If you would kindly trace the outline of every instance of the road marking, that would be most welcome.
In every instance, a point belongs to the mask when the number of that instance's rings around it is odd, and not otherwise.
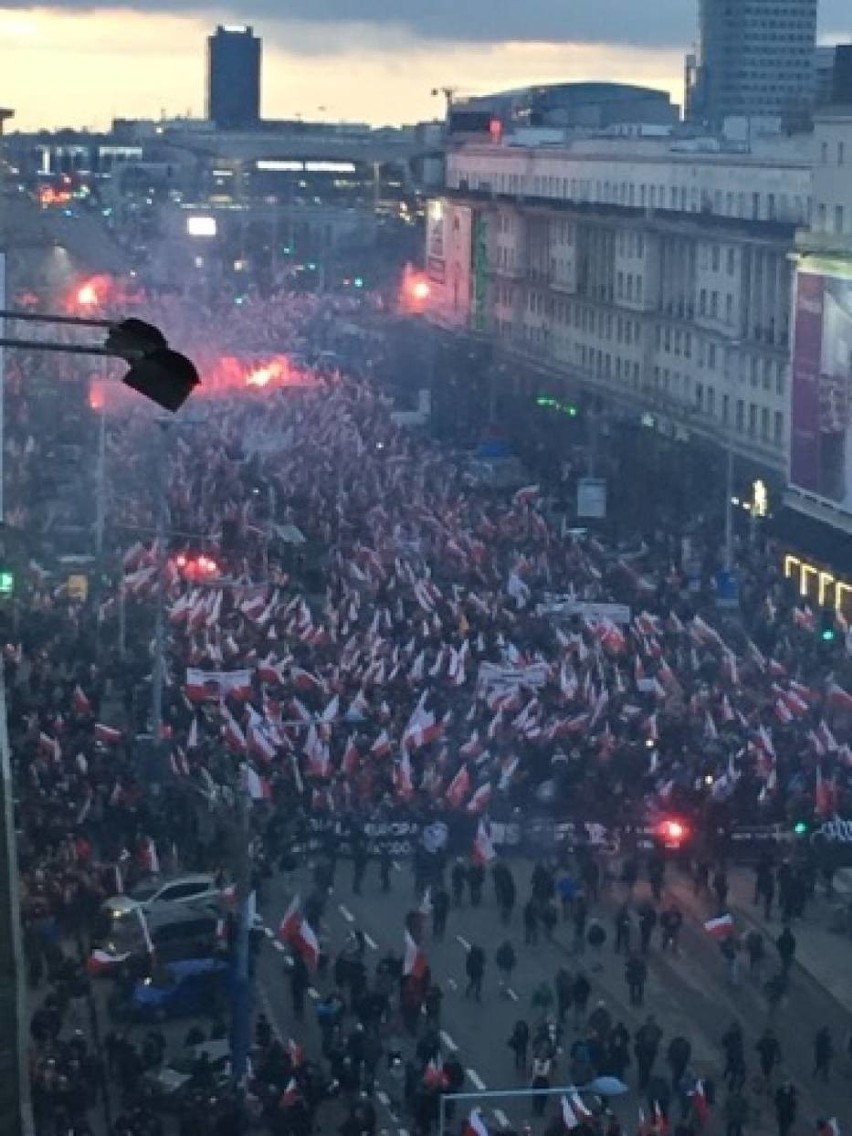
[[[464,937],[460,935],[456,935],[456,939],[459,943],[468,953],[471,949],[471,945]]]
[[[443,1043],[448,1050],[457,1051],[458,1048],[451,1036],[447,1032],[442,1030],[440,1036]]]
[[[366,932],[364,934],[364,939],[366,943],[371,949],[375,950],[379,950],[377,942]]]
[[[273,940],[273,945],[274,949],[279,952],[283,952],[287,949],[284,943],[283,943],[278,940]]]
[[[448,984],[451,990],[458,990],[458,985],[455,979],[449,977]]]
[[[383,1091],[377,1091],[376,1096],[379,1101],[383,1106],[388,1107],[390,1103],[390,1099],[388,1094]]]
[[[496,1109],[493,1110],[493,1114],[498,1124],[503,1128],[508,1129],[510,1126],[510,1121],[503,1110]]]
[[[510,999],[515,1002],[519,1002],[519,997],[517,993],[511,988],[507,988],[507,994]]]
[[[320,996],[319,992],[312,986],[308,988],[308,994],[311,999],[315,1001],[319,1000]]]
[[[409,1134],[407,1130],[402,1128],[398,1130],[398,1136],[409,1136]]]
[[[486,1085],[475,1070],[468,1068],[466,1072],[469,1079],[477,1090],[482,1091],[486,1091]]]
[[[397,861],[393,861],[392,864],[394,870],[397,871],[402,871],[402,865]]]
[[[355,923],[355,917],[349,909],[344,904],[339,904],[338,909],[343,918],[350,923]]]
[[[266,938],[270,940],[275,939],[275,933],[271,928],[267,926],[263,926],[263,932]]]

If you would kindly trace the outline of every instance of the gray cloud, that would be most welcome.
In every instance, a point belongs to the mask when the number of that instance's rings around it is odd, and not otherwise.
[[[655,0],[651,5],[635,0],[418,0],[310,0],[230,0],[226,10],[204,0],[64,0],[60,3],[36,5],[22,1],[0,0],[0,8],[19,11],[37,7],[54,8],[65,13],[74,8],[89,12],[106,9],[208,16],[212,20],[254,23],[257,31],[279,41],[285,28],[293,34],[288,48],[313,54],[317,47],[317,32],[330,37],[324,48],[338,51],[346,48],[346,28],[371,28],[394,41],[398,38],[483,45],[508,41],[564,43],[605,42],[641,48],[687,48],[695,36],[697,0]],[[821,35],[850,38],[852,27],[848,0],[820,0]],[[299,27],[305,35],[300,43]]]

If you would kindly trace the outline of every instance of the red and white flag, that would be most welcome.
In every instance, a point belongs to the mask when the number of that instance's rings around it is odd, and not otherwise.
[[[270,783],[266,778],[259,775],[249,764],[245,766],[245,777],[246,789],[251,800],[268,800],[272,799],[272,789]]]
[[[278,935],[281,940],[295,948],[307,963],[316,969],[318,963],[320,951],[318,940],[314,931],[301,913],[300,900],[298,894],[292,901],[279,926]]]
[[[224,706],[222,707],[223,713],[224,724],[222,732],[224,740],[230,749],[236,753],[247,753],[247,739],[241,727],[228,709]]]
[[[73,707],[75,711],[80,714],[90,714],[94,711],[91,703],[79,684],[75,686],[73,693]]]
[[[466,765],[462,765],[452,780],[445,793],[445,797],[452,807],[460,808],[464,802],[471,788],[471,780]]]
[[[155,842],[151,837],[146,837],[140,850],[138,856],[139,864],[143,871],[153,874],[159,874],[160,870],[160,864],[157,850]]]
[[[483,866],[487,864],[496,858],[496,853],[487,827],[484,821],[480,820],[478,824],[473,846],[471,857],[474,863]]]
[[[387,731],[383,729],[371,746],[371,753],[377,757],[387,757],[391,751],[391,741]]]
[[[95,740],[104,744],[116,744],[122,740],[122,732],[119,730],[101,723],[96,723],[94,728]]]
[[[226,672],[205,671],[195,668],[187,668],[184,691],[189,699],[196,702],[207,701],[220,701],[228,697],[247,698],[251,693],[252,672],[248,669]]]
[[[831,682],[828,687],[828,697],[830,705],[835,709],[846,710],[852,710],[852,696],[835,682]]]
[[[403,973],[404,977],[411,976],[419,980],[423,978],[427,970],[427,961],[424,953],[407,930],[404,933],[404,954]]]
[[[833,779],[824,779],[819,763],[816,769],[815,792],[815,814],[823,819],[834,817],[837,809],[837,786]]]
[[[734,933],[734,921],[731,913],[725,913],[705,921],[704,926],[705,931],[712,937],[720,940],[728,937]]]
[[[490,784],[486,783],[478,788],[474,793],[466,807],[466,811],[472,815],[477,815],[485,812],[489,805],[492,795],[492,789]]]

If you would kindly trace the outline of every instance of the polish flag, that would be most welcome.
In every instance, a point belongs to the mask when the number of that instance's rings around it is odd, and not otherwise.
[[[187,741],[187,750],[190,751],[198,748],[199,744],[199,728],[197,719],[194,715],[188,734]]]
[[[114,728],[101,723],[96,723],[94,729],[94,733],[96,741],[106,744],[116,744],[122,740],[122,732]]]
[[[827,753],[828,752],[835,752],[838,748],[838,744],[833,733],[825,721],[822,719],[816,731]]]
[[[291,1077],[282,1094],[281,1101],[286,1107],[291,1107],[298,1101],[301,1095],[300,1089],[297,1080]]]
[[[704,931],[712,937],[720,940],[728,937],[734,933],[734,921],[731,913],[725,913],[704,922]]]
[[[492,789],[490,784],[486,783],[478,788],[474,793],[471,799],[466,806],[466,811],[472,815],[477,815],[483,812],[487,809],[491,799],[492,793]]]
[[[320,716],[320,721],[327,724],[333,723],[339,717],[340,703],[340,698],[336,693],[328,703]]]
[[[155,842],[151,837],[147,837],[144,842],[140,850],[137,858],[143,871],[152,874],[160,874],[160,864],[157,850]]]
[[[460,808],[471,788],[471,780],[466,765],[462,765],[446,790],[445,797],[450,804],[456,808]]]
[[[793,617],[795,625],[803,630],[812,632],[815,628],[815,619],[813,611],[809,608],[802,608],[796,607],[793,611]]]
[[[294,1068],[300,1067],[304,1062],[304,1049],[292,1037],[288,1039],[287,1050],[291,1063]]]
[[[723,696],[721,703],[721,718],[724,723],[729,723],[735,719],[735,715],[727,694]]]
[[[397,795],[404,799],[414,794],[410,756],[407,750],[403,749],[400,757],[393,770],[393,783]]]
[[[423,978],[427,969],[427,963],[425,955],[407,929],[404,933],[404,956],[403,973],[404,977],[412,976],[419,980]]]
[[[87,973],[94,978],[107,973],[130,958],[130,952],[114,955],[102,949],[95,949],[91,953],[86,965]]]
[[[698,1123],[699,1129],[703,1129],[706,1125],[710,1114],[710,1105],[706,1094],[705,1085],[703,1080],[697,1080],[694,1087],[688,1094],[691,1099],[693,1107]]]
[[[474,841],[471,857],[475,864],[484,866],[496,858],[496,853],[488,830],[484,822],[480,819]]]
[[[391,751],[391,742],[388,733],[383,729],[372,745],[370,752],[377,757],[387,757]]]
[[[583,1102],[576,1090],[571,1089],[568,1094],[572,1109],[581,1122],[592,1120],[593,1114],[589,1108]]]
[[[342,758],[341,767],[344,773],[351,777],[357,770],[359,762],[359,753],[353,739],[350,737],[347,742],[345,750]]]
[[[514,505],[527,505],[540,496],[540,485],[534,484],[518,489],[513,496]]]
[[[251,800],[268,800],[272,799],[272,790],[268,780],[257,773],[250,765],[245,765],[245,777],[246,789]]]
[[[562,1115],[563,1124],[568,1131],[572,1131],[580,1126],[581,1121],[574,1111],[567,1097],[563,1096],[561,1099]]]
[[[247,735],[247,749],[265,762],[270,763],[276,755],[276,746],[266,729],[266,725],[260,715],[255,714],[254,718],[249,725]]]
[[[319,943],[313,930],[304,918],[301,912],[299,896],[297,894],[292,901],[279,926],[278,933],[279,939],[295,948],[310,965],[316,967],[319,957]]]
[[[75,686],[73,693],[73,707],[75,711],[80,714],[91,714],[93,710],[91,703],[79,684]]]
[[[280,684],[282,680],[280,665],[275,662],[274,656],[270,652],[265,659],[259,662],[257,670],[259,680],[263,683],[270,685]]]
[[[300,667],[291,667],[291,677],[296,688],[301,691],[320,690],[324,689],[324,684],[319,678],[310,672]]]
[[[782,724],[788,724],[793,720],[794,716],[786,702],[783,699],[779,698],[775,701],[774,712]]]
[[[61,760],[61,749],[58,740],[49,736],[49,735],[42,731],[39,735],[39,749],[45,756],[50,757],[53,761],[58,762]]]
[[[836,683],[832,681],[828,687],[828,696],[830,704],[834,709],[848,710],[852,710],[852,696]]]
[[[247,753],[247,742],[246,737],[242,729],[227,707],[222,706],[224,722],[223,733],[224,740],[231,750],[237,753]]]
[[[791,712],[795,715],[802,715],[808,712],[809,706],[802,694],[791,685],[791,688],[782,695],[784,701]]]

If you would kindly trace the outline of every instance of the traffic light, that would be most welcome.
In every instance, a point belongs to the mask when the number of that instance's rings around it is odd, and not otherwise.
[[[550,409],[564,414],[569,417],[574,418],[578,417],[579,413],[579,409],[577,405],[573,403],[564,403],[550,396],[542,396],[536,396],[536,405],[541,408],[546,409]]]
[[[825,609],[821,612],[820,619],[820,625],[819,632],[821,640],[826,643],[831,643],[835,640],[836,634],[836,627],[834,614],[830,609]]]
[[[14,574],[10,571],[6,569],[0,569],[0,596],[11,596],[14,591],[15,581]]]
[[[807,822],[801,820],[796,822],[793,830],[795,835],[801,837],[807,835],[809,827]]]

